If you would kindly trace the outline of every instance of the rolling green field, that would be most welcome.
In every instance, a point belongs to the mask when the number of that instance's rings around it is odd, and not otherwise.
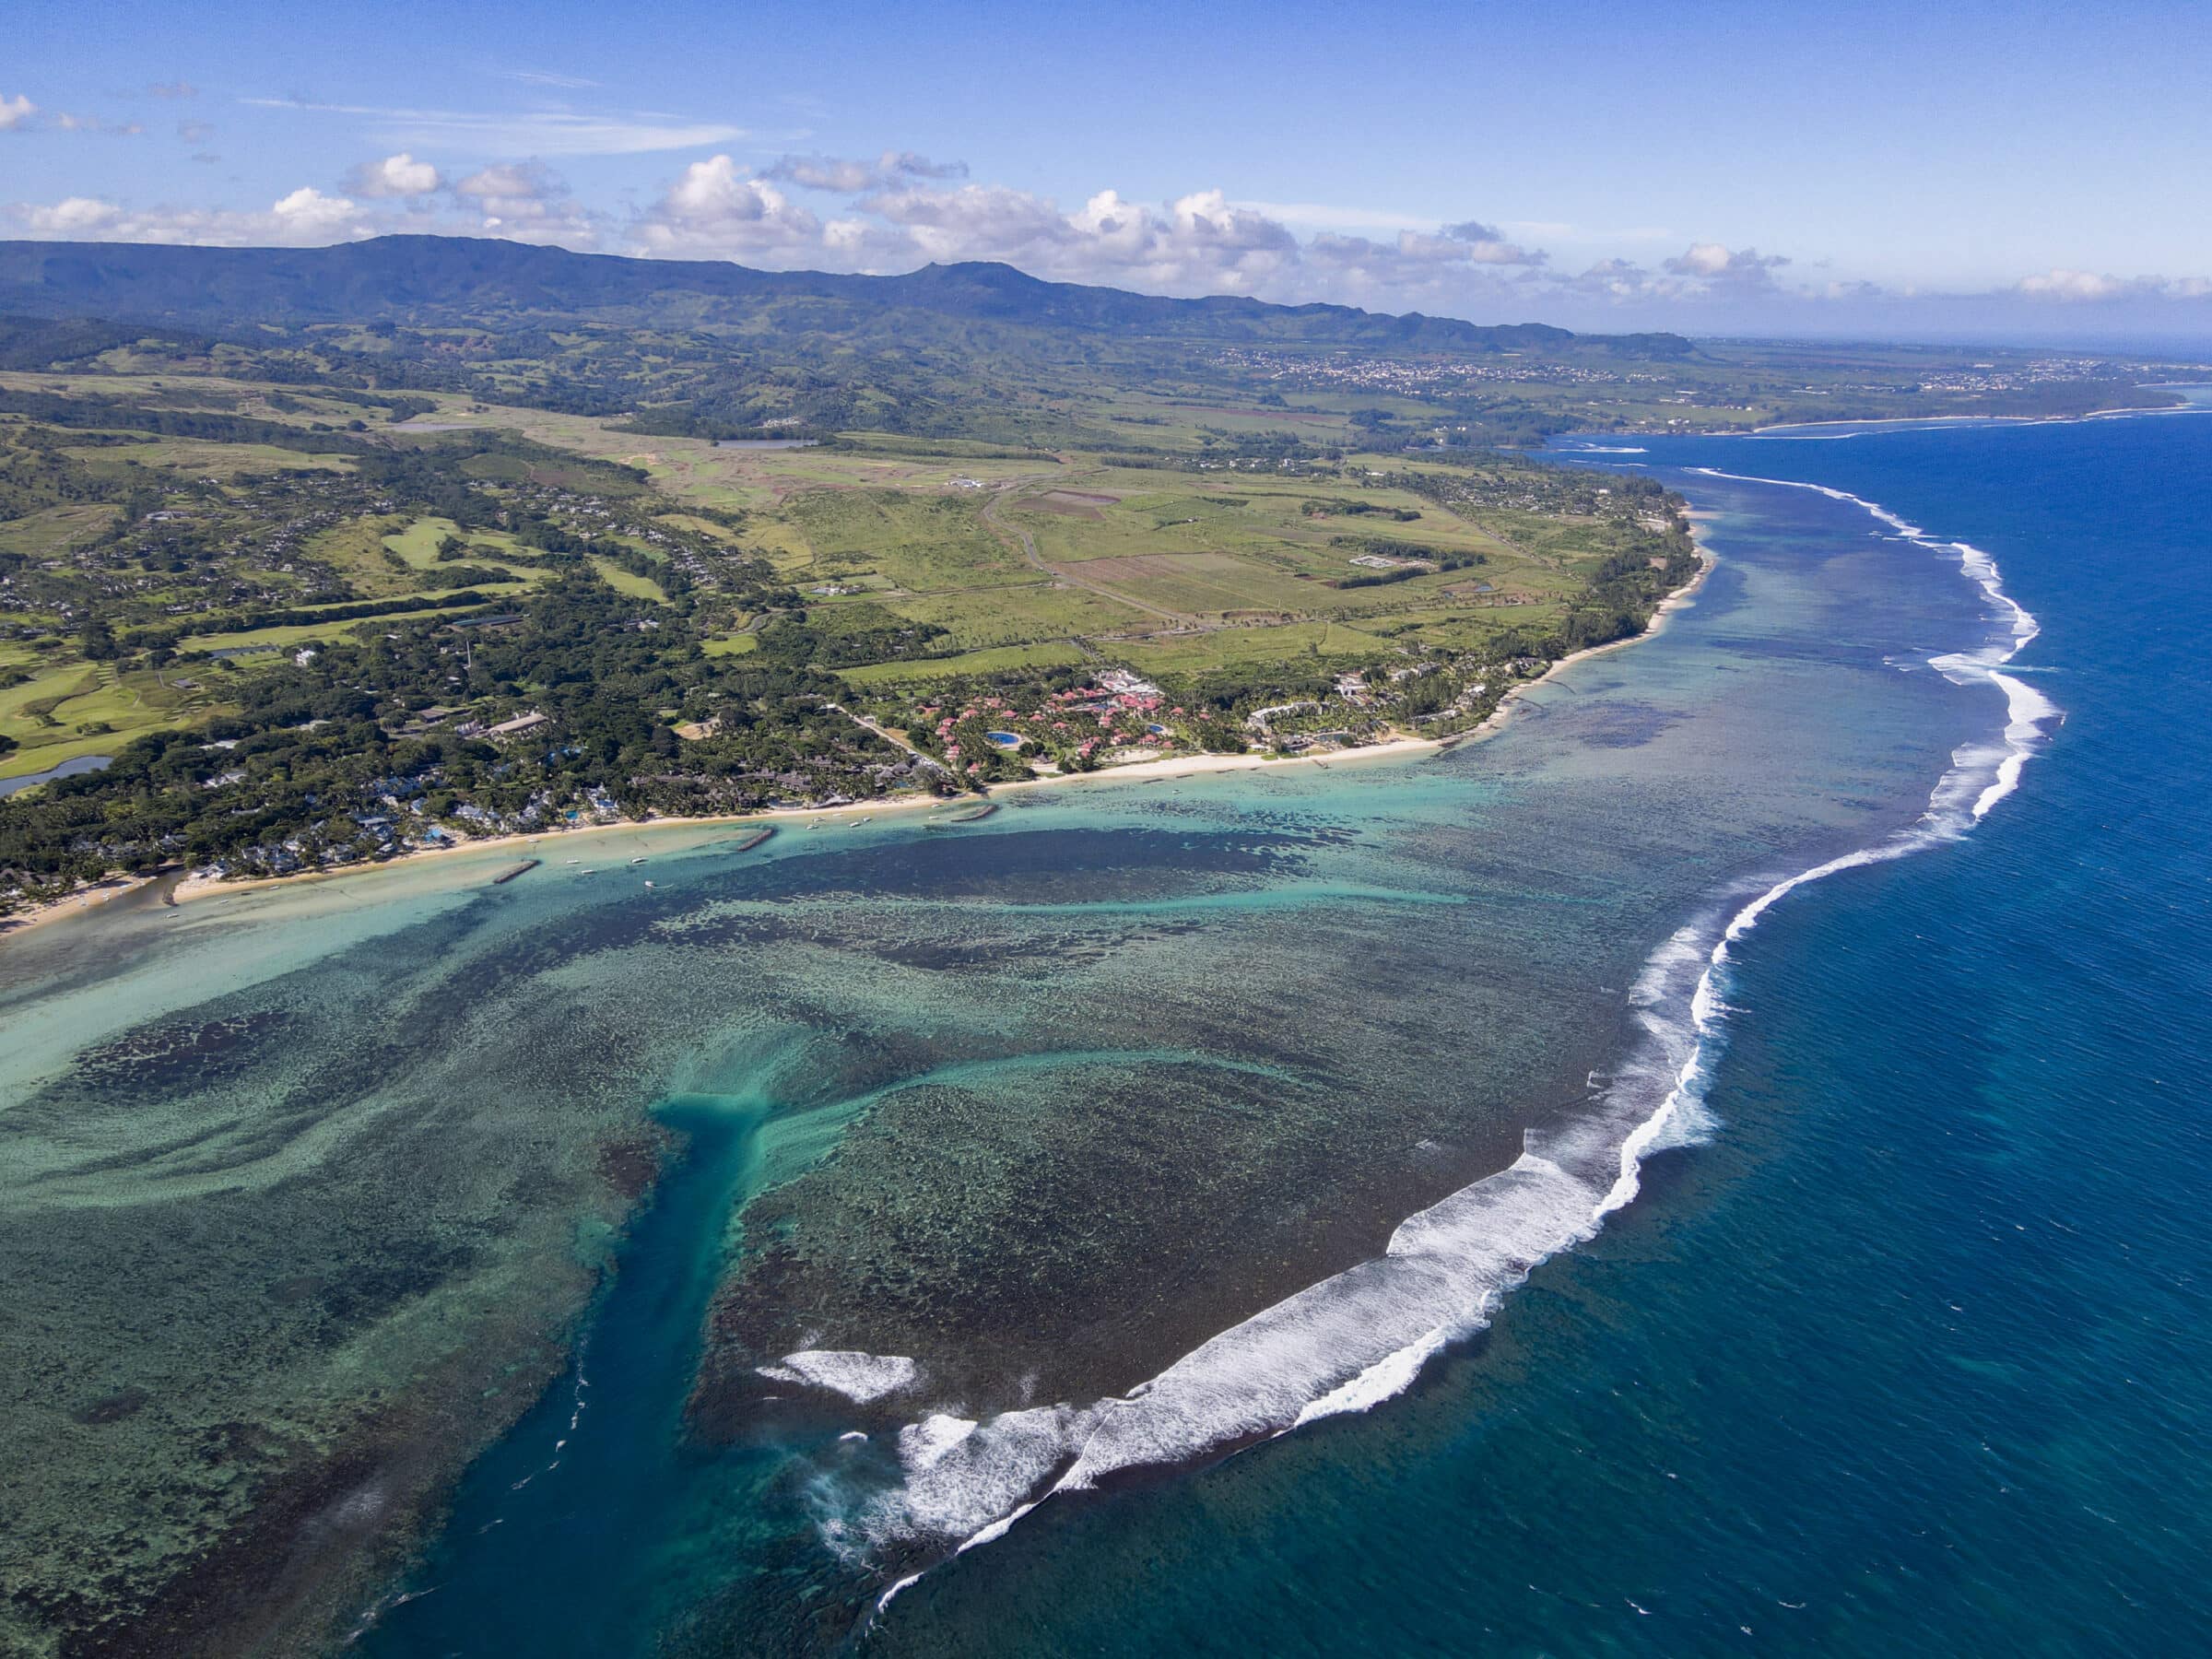
[[[121,472],[127,463],[143,467],[161,467],[193,475],[233,477],[242,474],[288,471],[303,472],[344,472],[351,469],[352,462],[342,454],[319,454],[253,443],[233,443],[200,439],[165,438],[118,448],[74,448],[69,453],[94,472]]]
[[[525,604],[561,567],[504,524],[408,507],[366,478],[332,491],[313,478],[359,473],[361,453],[440,455],[463,428],[461,475],[524,503],[645,491],[631,528],[583,545],[585,566],[622,597],[700,613],[702,652],[714,660],[754,656],[779,623],[798,620],[846,655],[905,637],[893,660],[838,665],[855,688],[1059,671],[1103,661],[1182,677],[1302,675],[1315,663],[1432,648],[1473,653],[1511,630],[1555,624],[1621,537],[1618,515],[1496,488],[1452,494],[1465,481],[1522,476],[1521,463],[1474,456],[1441,462],[1360,445],[1355,397],[1320,393],[1297,407],[1082,382],[1051,453],[993,453],[990,444],[868,431],[803,448],[727,447],[703,438],[622,431],[618,421],[431,393],[407,423],[340,421],[359,406],[238,375],[73,371],[0,376],[0,386],[26,396],[62,394],[117,411],[117,441],[65,451],[98,489],[144,478],[168,479],[167,535],[121,524],[111,501],[28,501],[0,525],[0,551],[64,563],[117,536],[144,547],[123,563],[140,627],[192,609],[190,583],[229,571],[229,594],[203,626],[171,624],[180,653],[234,653],[232,668],[198,667],[196,678],[279,671],[302,641],[371,636],[437,618],[436,595],[464,585],[496,603]],[[141,665],[100,670],[67,640],[68,582],[25,572],[15,602],[59,631],[29,683],[0,695],[0,732],[20,746],[1,762],[12,773],[205,715],[209,692],[176,694]],[[789,591],[764,611],[672,588],[664,536],[761,561]],[[250,423],[233,439],[133,431],[135,409]],[[370,620],[343,613],[364,600],[401,607]],[[1097,445],[1115,442],[1157,457],[1140,465]],[[318,453],[321,430],[347,453]]]
[[[78,546],[93,541],[113,524],[119,509],[108,503],[59,505],[42,509],[0,524],[0,550],[40,559],[62,557]]]
[[[1308,621],[1266,628],[1222,629],[1185,636],[1161,636],[1124,645],[1120,652],[1138,671],[1150,675],[1202,676],[1218,670],[1265,668],[1276,665],[1301,667],[1320,659],[1371,659],[1389,649],[1381,636],[1336,622]]]
[[[649,600],[657,605],[666,606],[670,600],[665,590],[652,578],[628,571],[606,558],[595,558],[590,561],[603,581],[620,593]]]
[[[966,652],[954,655],[914,663],[886,663],[838,670],[840,677],[857,686],[883,685],[904,681],[991,676],[1040,669],[1077,665],[1088,660],[1082,649],[1062,641],[1042,643],[1007,646]]]
[[[331,621],[277,625],[251,629],[188,635],[182,642],[182,649],[190,653],[234,652],[241,653],[286,651],[310,641],[352,636],[362,630],[446,614],[439,608],[427,606],[423,609],[404,610],[365,620],[335,619]]]
[[[365,597],[390,598],[422,590],[426,578],[445,574],[436,549],[444,537],[458,535],[469,547],[463,559],[469,568],[497,570],[509,583],[526,584],[545,580],[543,571],[524,564],[500,562],[497,553],[516,548],[512,535],[492,529],[465,532],[448,519],[392,514],[363,517],[319,533],[308,542],[308,555],[335,571],[351,590]],[[484,589],[492,583],[474,580],[468,585]]]
[[[946,493],[943,485],[902,489],[877,488],[812,490],[791,499],[784,509],[812,557],[787,571],[798,580],[836,582],[868,574],[881,575],[898,591],[917,594],[1032,582],[1040,576],[1008,543],[993,535],[982,520],[982,492]]]
[[[23,683],[0,688],[0,731],[15,738],[19,747],[0,756],[0,779],[35,773],[84,755],[109,754],[138,735],[166,728],[208,712],[215,700],[204,681],[180,688],[175,681],[194,676],[141,671],[119,672],[111,665],[73,661],[40,667],[12,653],[0,657],[0,668],[20,668],[32,673]]]

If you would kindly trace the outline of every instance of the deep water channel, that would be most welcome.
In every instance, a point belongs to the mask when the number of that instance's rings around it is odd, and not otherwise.
[[[656,1115],[681,1138],[664,1173],[620,1248],[569,1371],[469,1471],[435,1548],[398,1599],[382,1607],[356,1646],[374,1654],[628,1652],[660,1625],[659,1604],[684,1577],[682,1563],[641,1556],[639,1537],[678,1535],[669,1518],[697,1500],[707,1473],[720,1508],[771,1461],[764,1452],[699,1450],[686,1439],[683,1411],[696,1371],[706,1310],[727,1255],[729,1220],[747,1199],[760,1168],[759,1137],[772,1109],[760,1100],[693,1096],[672,1100]]]

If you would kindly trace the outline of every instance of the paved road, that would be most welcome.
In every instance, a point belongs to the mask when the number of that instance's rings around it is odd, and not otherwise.
[[[893,746],[906,752],[923,765],[932,770],[950,774],[943,764],[873,720],[832,701],[825,701],[824,706],[842,714]]]

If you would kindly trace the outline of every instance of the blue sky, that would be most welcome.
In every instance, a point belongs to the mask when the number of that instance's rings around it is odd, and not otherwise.
[[[888,271],[939,258],[1005,258],[1041,275],[1170,292],[1238,291],[1501,319],[1722,332],[2195,336],[2212,334],[2212,7],[2174,6],[1679,5],[1637,10],[1563,2],[1538,6],[1400,6],[1382,13],[1307,6],[813,6],[504,5],[254,8],[185,5],[23,7],[0,65],[0,234],[248,243],[330,241],[394,229],[502,235],[608,252]]]

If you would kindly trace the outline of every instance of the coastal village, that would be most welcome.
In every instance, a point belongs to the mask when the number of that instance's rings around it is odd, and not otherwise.
[[[1322,694],[1230,713],[1177,704],[1160,686],[1124,667],[1106,666],[1057,688],[1023,683],[911,701],[903,710],[904,729],[853,712],[853,724],[882,740],[888,757],[867,769],[868,793],[847,793],[846,781],[781,771],[762,779],[773,791],[759,810],[783,812],[985,794],[995,784],[1100,773],[1124,767],[1206,756],[1282,759],[1451,735],[1494,712],[1505,688],[1543,673],[1547,662],[1522,656],[1485,666],[1478,679],[1446,660],[1421,661],[1373,671],[1335,671]],[[191,867],[194,880],[284,876],[461,847],[473,841],[649,820],[657,815],[614,789],[593,787],[572,794],[540,787],[512,807],[482,804],[453,790],[443,767],[432,765],[370,780],[356,808],[316,820],[304,830]],[[441,732],[498,749],[495,774],[564,757],[559,722],[536,707],[488,721],[460,707],[432,705],[400,715],[390,735],[418,738]],[[204,790],[229,790],[245,782],[245,773],[226,767],[200,780]],[[712,719],[674,727],[686,744],[709,741],[720,728]],[[212,758],[236,748],[236,739],[203,744]]]

